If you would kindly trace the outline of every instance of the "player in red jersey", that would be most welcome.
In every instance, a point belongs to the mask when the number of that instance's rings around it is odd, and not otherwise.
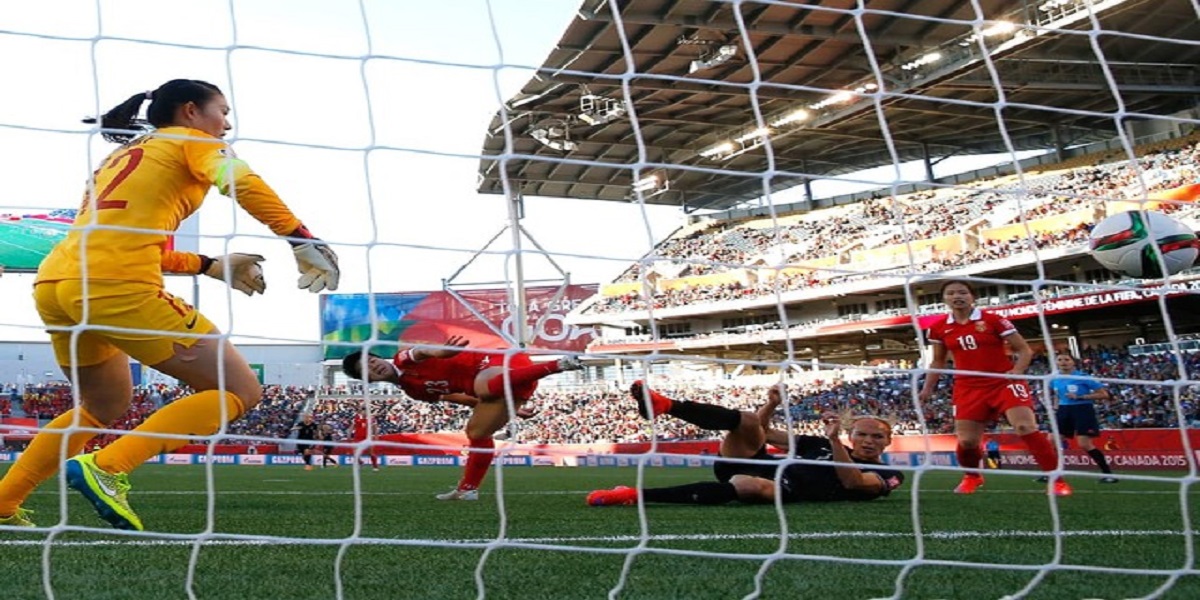
[[[361,411],[355,414],[352,426],[352,441],[356,443],[373,440],[375,427],[373,421],[370,417],[368,408],[364,405]],[[374,471],[379,471],[379,464],[378,457],[376,453],[375,445],[372,443],[366,445],[366,452],[369,456],[371,466]]]
[[[364,362],[368,382],[392,382],[413,399],[429,402],[447,401],[474,407],[465,429],[471,451],[461,479],[455,490],[437,496],[443,500],[474,500],[478,498],[478,488],[492,461],[494,444],[493,435],[508,423],[510,415],[505,392],[511,388],[514,412],[523,417],[522,407],[536,391],[540,379],[560,372],[583,368],[578,360],[570,357],[547,363],[534,363],[527,353],[464,351],[470,342],[461,336],[452,336],[439,348],[414,347],[400,350],[391,361],[357,352],[347,355],[343,361],[343,370],[349,378],[362,379]]]
[[[1057,454],[1046,436],[1039,431],[1030,388],[1021,379],[961,373],[972,372],[1017,375],[1024,374],[1032,358],[1032,350],[1010,321],[997,315],[982,311],[975,306],[976,294],[969,281],[952,280],[942,284],[941,291],[943,300],[951,310],[946,319],[936,321],[929,329],[926,336],[933,349],[930,369],[945,369],[948,356],[953,355],[955,371],[952,400],[957,441],[956,453],[959,465],[968,470],[954,492],[971,495],[984,481],[978,469],[982,456],[981,443],[986,427],[1003,415],[1021,438],[1043,471],[1051,471],[1057,467]],[[923,403],[933,397],[940,374],[928,373],[918,397]],[[1055,478],[1051,491],[1061,497],[1073,492],[1065,481]]]

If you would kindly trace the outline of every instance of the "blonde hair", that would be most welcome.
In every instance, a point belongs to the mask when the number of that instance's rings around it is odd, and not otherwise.
[[[898,419],[895,414],[882,415],[868,414],[854,414],[851,409],[843,409],[838,415],[845,431],[851,431],[857,422],[864,420],[873,420],[884,424],[887,428],[890,434],[894,429]]]

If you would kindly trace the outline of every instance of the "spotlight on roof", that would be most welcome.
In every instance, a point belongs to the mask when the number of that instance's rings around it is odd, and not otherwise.
[[[635,181],[632,186],[629,195],[630,199],[635,199],[639,195],[644,199],[650,198],[664,193],[670,190],[670,181],[664,172],[658,171],[645,176]]]
[[[602,125],[621,118],[627,114],[627,109],[622,101],[588,93],[584,93],[580,99],[580,109],[579,120],[593,126]]]
[[[549,148],[561,151],[568,152],[577,148],[577,144],[570,139],[569,125],[565,120],[557,119],[552,119],[537,123],[529,133],[531,137]]]
[[[738,46],[734,43],[729,43],[718,46],[711,46],[707,49],[703,51],[698,59],[691,61],[689,69],[689,74],[718,66],[724,64],[730,60],[737,54]]]
[[[733,142],[729,141],[725,141],[716,145],[703,149],[698,153],[701,157],[709,159],[717,160],[725,155],[733,153],[737,148]]]
[[[810,112],[806,109],[802,108],[798,108],[785,113],[770,121],[770,126],[775,127],[779,127],[805,121],[811,116]]]

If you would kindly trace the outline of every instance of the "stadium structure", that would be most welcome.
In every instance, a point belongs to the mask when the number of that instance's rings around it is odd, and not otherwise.
[[[916,328],[941,309],[938,281],[969,276],[979,287],[981,303],[1013,318],[1027,338],[1063,346],[1129,343],[1151,352],[1169,338],[1164,314],[1179,343],[1200,332],[1195,275],[1187,273],[1153,289],[1103,270],[1088,254],[1087,231],[1100,219],[1117,211],[1158,207],[1197,227],[1191,184],[1195,182],[1199,45],[1172,41],[1200,39],[1194,6],[1185,0],[884,1],[822,2],[820,11],[792,3],[728,3],[697,0],[587,1],[537,73],[496,115],[484,143],[479,189],[519,204],[524,196],[677,205],[690,215],[688,223],[571,314],[573,323],[597,326],[603,332],[589,351],[607,355],[702,356],[768,363],[788,360],[856,364],[917,359],[920,349]],[[850,195],[816,199],[811,182],[910,161],[922,161],[926,178]],[[1038,151],[1030,157],[967,173],[936,175],[938,163],[952,157]]]

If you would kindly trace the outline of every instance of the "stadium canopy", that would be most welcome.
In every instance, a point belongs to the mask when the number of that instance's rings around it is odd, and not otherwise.
[[[1039,149],[1054,150],[1115,137],[1121,123],[1147,115],[1167,115],[1195,107],[1199,90],[1200,18],[1191,0],[867,0],[860,14],[855,0],[822,0],[819,4],[677,0],[586,0],[536,75],[495,115],[483,145],[479,189],[483,193],[620,201],[636,200],[683,207],[687,211],[729,209],[765,196],[765,181],[773,192],[898,161],[925,160],[928,175],[938,160],[953,156]]]

